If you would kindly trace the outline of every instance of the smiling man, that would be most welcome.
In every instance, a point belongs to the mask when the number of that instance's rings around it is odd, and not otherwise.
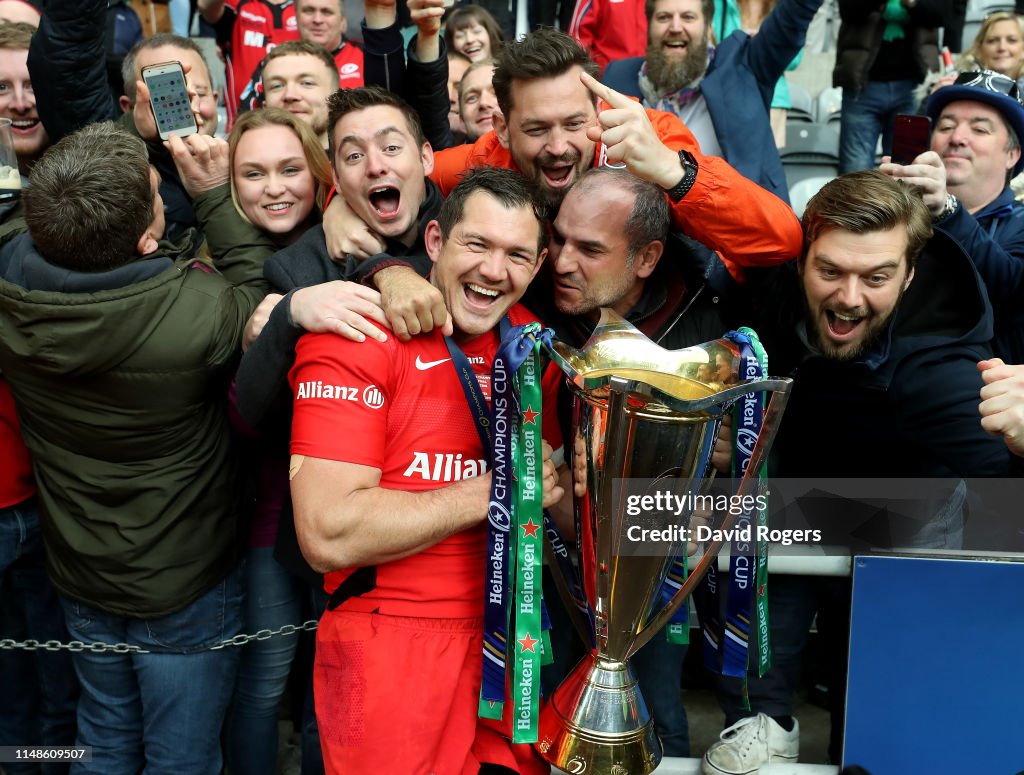
[[[544,260],[546,235],[542,201],[523,177],[509,170],[480,169],[469,172],[426,228],[426,246],[434,266],[431,277],[454,320],[454,333],[447,340],[436,330],[406,342],[370,339],[362,345],[337,336],[309,335],[299,342],[291,378],[294,394],[291,482],[299,544],[313,567],[325,573],[325,588],[333,595],[318,629],[314,677],[317,712],[326,772],[477,773],[513,772],[536,775],[550,771],[528,745],[509,743],[510,711],[504,724],[476,718],[482,675],[485,533],[490,481],[485,450],[454,361],[460,351],[484,401],[490,401],[491,373],[504,317],[514,326],[534,320],[517,302]],[[550,412],[560,376],[550,370],[545,379],[544,437],[556,448],[561,442]],[[545,508],[558,501],[562,493],[546,442],[543,478]],[[310,384],[345,386],[341,399],[307,391]],[[444,467],[433,460],[461,461]]]
[[[773,373],[794,377],[794,387],[772,452],[774,476],[818,478],[964,478],[1007,475],[1010,457],[999,439],[988,436],[978,424],[977,397],[983,382],[975,363],[989,357],[993,318],[981,282],[963,251],[946,233],[932,229],[932,218],[920,194],[877,170],[865,170],[832,180],[810,201],[803,215],[805,247],[795,266],[772,270],[770,279],[751,272],[750,286],[760,302],[754,324],[769,355]],[[819,633],[838,636],[832,643],[848,643],[835,623],[848,622],[849,582],[773,574],[768,586],[773,662],[765,677],[749,676],[750,711],[744,711],[740,681],[722,678],[720,699],[729,726],[704,756],[703,771],[708,775],[737,775],[771,762],[795,762],[799,753],[799,728],[792,713],[806,635],[819,605],[829,613],[819,616]],[[935,483],[929,503],[919,505],[919,519],[886,519],[883,537],[873,533],[879,548],[959,549],[963,539],[966,488]],[[853,517],[805,504],[803,514],[838,543],[859,528]],[[830,759],[840,758],[845,661],[829,686],[835,698]],[[916,513],[912,500],[902,513]]]
[[[1024,132],[1024,110],[1015,81],[992,71],[962,73],[954,84],[934,91],[925,106],[933,122],[931,149],[909,165],[883,164],[881,170],[919,189],[939,229],[953,237],[973,260],[985,282],[995,315],[995,336],[993,344],[996,355],[1010,362],[1024,362],[1024,306],[1019,302],[1024,291],[1024,206],[1016,200],[1008,181],[1024,169],[1020,142]]]
[[[322,46],[304,41],[290,41],[274,48],[263,61],[262,82],[265,106],[281,108],[293,114],[311,126],[325,149],[328,145],[327,128],[327,98],[339,88],[338,73],[328,52]]]
[[[553,211],[585,170],[606,163],[622,163],[636,176],[660,186],[669,198],[672,226],[719,252],[734,272],[737,266],[764,265],[791,258],[800,249],[794,213],[782,200],[745,178],[722,159],[704,154],[690,130],[673,114],[648,109],[595,81],[597,67],[583,48],[568,35],[549,28],[540,28],[502,48],[492,80],[500,109],[493,134],[489,132],[473,144],[438,151],[431,177],[446,194],[469,167],[480,166],[507,167],[521,172],[539,185]]]
[[[347,26],[342,0],[302,0],[295,3],[295,11],[301,42],[305,42],[305,47],[292,47],[297,41],[288,41],[275,47],[258,63],[245,86],[239,90],[238,114],[266,105],[275,106],[267,89],[268,80],[263,69],[276,57],[274,52],[283,46],[292,54],[303,53],[323,58],[326,54],[332,61],[336,75],[326,81],[332,86],[323,99],[339,87],[346,89],[364,85],[364,51],[345,40],[344,36]],[[317,74],[316,81],[323,80]]]
[[[710,32],[715,4],[712,0],[646,0],[648,41],[646,57],[633,57],[610,62],[601,80],[616,90],[640,99],[645,107],[676,113],[695,135],[704,154],[723,157],[742,174],[785,199],[788,195],[785,176],[770,124],[770,106],[777,82],[804,44],[806,30],[822,0],[779,0],[754,37],[740,30],[714,43]]]
[[[439,292],[415,275],[426,276],[431,266],[425,243],[425,226],[438,215],[442,200],[437,187],[424,176],[432,170],[433,156],[414,110],[398,96],[376,86],[339,90],[329,99],[330,155],[338,196],[384,240],[386,252],[364,261],[348,255],[344,261],[333,261],[328,252],[322,225],[309,229],[298,241],[268,258],[263,270],[274,291],[285,295],[282,305],[275,294],[253,318],[267,323],[252,328],[249,337],[254,340],[244,356],[238,375],[238,407],[244,418],[255,426],[271,408],[294,357],[295,344],[305,331],[331,330],[356,339],[385,336],[365,315],[379,322],[387,321],[398,336],[406,338],[422,329],[416,310],[402,302],[414,305],[418,296],[430,295],[426,306],[438,320],[448,317]],[[398,276],[392,294],[355,284],[362,281],[377,282],[387,276]],[[416,283],[411,291],[401,279],[411,275]]]
[[[466,70],[462,77],[459,88],[459,111],[465,127],[467,139],[474,142],[493,128],[495,115],[500,112],[493,85],[494,61],[489,59],[474,63]]]

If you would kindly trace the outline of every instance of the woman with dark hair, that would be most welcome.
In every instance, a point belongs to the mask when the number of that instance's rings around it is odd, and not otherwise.
[[[473,62],[494,58],[505,39],[501,28],[493,15],[484,8],[477,5],[466,5],[454,10],[445,24],[445,42],[448,49],[460,52]]]

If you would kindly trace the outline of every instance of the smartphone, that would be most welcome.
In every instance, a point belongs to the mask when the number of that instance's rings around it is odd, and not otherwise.
[[[930,120],[927,116],[917,115],[896,115],[894,122],[894,127],[892,143],[892,161],[898,164],[905,165],[913,163],[916,157],[930,148]]]
[[[184,74],[180,61],[173,61],[153,65],[143,68],[142,77],[149,90],[151,104],[160,138],[165,141],[172,135],[184,137],[198,132],[198,127],[191,107]]]

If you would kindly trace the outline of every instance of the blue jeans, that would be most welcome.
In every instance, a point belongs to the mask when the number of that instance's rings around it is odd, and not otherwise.
[[[665,756],[690,757],[690,752],[687,717],[681,696],[682,668],[688,646],[671,644],[667,640],[664,631],[657,633],[630,661],[649,709],[653,716],[656,730],[661,739]]]
[[[298,633],[249,643],[242,650],[237,680],[228,717],[226,738],[228,766],[231,772],[252,775],[273,775],[276,770],[278,746],[278,709],[287,684],[298,641]],[[247,560],[247,590],[245,610],[245,630],[251,634],[263,629],[276,629],[286,624],[301,624],[301,604],[304,585],[273,558],[273,548],[250,548]]]
[[[222,763],[220,735],[235,679],[240,653],[236,646],[210,652],[209,647],[240,632],[242,620],[243,570],[241,566],[183,610],[155,619],[136,619],[110,614],[83,603],[60,597],[71,637],[86,642],[125,643],[157,652],[148,654],[76,653],[73,660],[83,689],[78,710],[78,745],[93,746],[93,762],[74,764],[72,775],[180,775],[219,775]]]
[[[31,745],[66,746],[73,744],[75,737],[75,712],[78,695],[78,686],[69,652],[34,651],[30,652],[0,651],[0,707],[10,709],[0,713],[0,745]],[[34,498],[17,505],[0,510],[0,595],[4,600],[3,612],[0,616],[0,637],[26,637],[38,640],[68,640],[56,593],[46,575],[38,509]],[[47,775],[59,775],[67,772],[67,764],[27,765],[7,764],[8,775],[41,772]]]
[[[841,174],[875,167],[877,142],[881,134],[883,155],[891,154],[892,135],[895,116],[899,114],[913,114],[918,112],[914,94],[917,85],[912,79],[887,82],[869,81],[861,92],[843,89],[840,131],[839,168]]]

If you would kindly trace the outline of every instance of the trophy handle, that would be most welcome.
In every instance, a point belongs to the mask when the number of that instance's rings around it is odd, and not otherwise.
[[[771,380],[782,386],[773,393],[765,412],[762,427],[744,475],[735,494],[739,497],[750,495],[758,483],[758,473],[764,464],[779,427],[782,415],[788,401],[792,380]],[[633,655],[667,624],[674,614],[688,598],[706,573],[711,563],[716,560],[724,541],[720,539],[710,543],[700,560],[666,606],[639,632],[627,654],[627,658]],[[739,516],[727,511],[720,530],[728,530]]]

